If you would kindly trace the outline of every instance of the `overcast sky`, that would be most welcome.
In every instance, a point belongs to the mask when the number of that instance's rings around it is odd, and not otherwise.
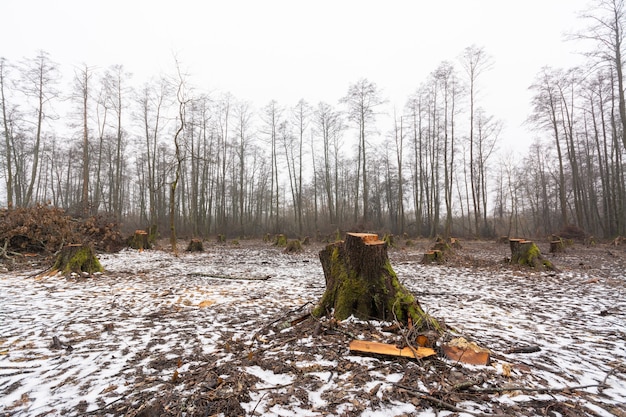
[[[282,105],[292,106],[302,97],[313,104],[323,100],[335,105],[351,84],[363,77],[375,82],[393,107],[402,108],[407,98],[443,60],[456,61],[465,47],[475,44],[492,56],[494,67],[481,81],[480,103],[486,110],[504,123],[502,138],[508,143],[529,143],[533,136],[521,126],[530,111],[528,87],[542,66],[569,67],[581,61],[576,44],[566,41],[564,35],[580,29],[584,23],[577,17],[589,0],[404,0],[400,1],[326,0],[305,1],[291,0],[227,0],[213,1],[171,0],[1,0],[0,13],[3,17],[0,26],[0,55],[12,62],[34,57],[39,50],[44,50],[69,73],[77,66],[87,65],[105,68],[120,63],[141,83],[163,72],[173,73],[174,55],[189,73],[194,84],[207,91],[227,91],[260,107],[275,99]]]

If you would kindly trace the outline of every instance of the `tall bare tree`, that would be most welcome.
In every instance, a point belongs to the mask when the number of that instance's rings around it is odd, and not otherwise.
[[[8,110],[7,95],[6,90],[8,69],[8,65],[5,58],[0,57],[0,97],[2,109],[2,122],[3,134],[5,141],[5,154],[7,205],[10,210],[14,204],[13,197],[13,190],[12,145],[12,122]]]
[[[358,144],[356,196],[354,221],[357,221],[358,215],[358,208],[359,170],[362,177],[363,216],[362,217],[364,225],[369,221],[369,184],[367,178],[367,135],[374,126],[378,108],[386,102],[382,97],[381,92],[376,84],[366,79],[362,79],[349,86],[348,93],[340,101],[346,105],[348,110],[348,117],[356,126],[358,130]]]
[[[21,73],[22,77],[21,84],[22,90],[29,100],[33,101],[35,117],[34,125],[35,127],[34,140],[32,148],[32,155],[31,172],[23,204],[28,205],[32,203],[34,187],[36,182],[39,169],[40,157],[44,125],[47,118],[51,118],[53,112],[48,112],[46,108],[51,105],[51,102],[58,97],[59,91],[55,88],[60,76],[57,64],[51,60],[48,53],[44,51],[40,51],[36,57],[24,62]]]
[[[178,255],[177,245],[176,224],[176,191],[181,174],[183,159],[183,151],[181,142],[181,135],[185,127],[186,110],[188,103],[187,90],[185,82],[185,78],[181,71],[178,61],[176,64],[178,78],[177,80],[176,97],[178,105],[177,125],[175,133],[173,138],[175,154],[175,158],[174,177],[170,185],[169,215],[170,221],[170,241],[173,254]]]
[[[470,169],[469,167],[473,209],[474,213],[474,224],[476,236],[480,233],[479,227],[480,215],[480,196],[477,187],[478,183],[476,179],[475,158],[475,127],[476,105],[476,98],[478,90],[478,81],[480,76],[492,67],[492,59],[486,52],[484,48],[473,45],[464,50],[462,55],[461,62],[467,74],[469,87],[469,150],[470,154],[469,159]]]

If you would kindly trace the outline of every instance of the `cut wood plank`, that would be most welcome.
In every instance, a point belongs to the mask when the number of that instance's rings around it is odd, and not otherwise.
[[[412,349],[409,347],[399,348],[395,345],[376,342],[357,340],[352,340],[349,345],[350,351],[364,353],[413,358],[421,359],[422,358],[435,355],[436,353],[433,349],[424,347],[417,347]]]

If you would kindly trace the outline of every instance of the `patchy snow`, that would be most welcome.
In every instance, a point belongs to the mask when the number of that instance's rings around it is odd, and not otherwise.
[[[315,246],[302,254],[286,254],[258,243],[239,247],[214,245],[202,253],[184,253],[177,257],[163,251],[126,251],[98,256],[107,272],[90,278],[34,277],[37,271],[0,274],[0,415],[14,416],[99,415],[137,415],[146,409],[162,415],[169,400],[188,415],[342,416],[465,416],[470,414],[446,410],[420,395],[430,392],[451,393],[445,400],[468,412],[530,416],[541,415],[626,416],[626,340],[625,251],[611,247],[611,256],[594,264],[589,256],[599,256],[602,250],[560,255],[553,262],[564,265],[558,274],[536,273],[515,269],[495,261],[482,266],[470,263],[439,266],[419,264],[421,248],[390,251],[391,264],[403,283],[416,295],[424,309],[459,333],[492,350],[492,365],[484,367],[454,364],[446,360],[418,362],[402,359],[385,359],[351,355],[346,348],[350,338],[340,332],[314,332],[315,323],[290,326],[290,320],[308,311],[324,292],[324,279]],[[341,325],[358,338],[394,336],[380,331],[380,324],[350,319]],[[438,378],[431,377],[440,371],[449,381],[481,377],[476,389],[503,389],[497,392],[455,392]],[[497,260],[505,258],[507,248],[491,245],[487,256]],[[539,346],[539,352],[523,354],[507,352],[519,346]],[[522,391],[518,388],[558,389],[554,392]],[[590,386],[570,392],[561,388]]]

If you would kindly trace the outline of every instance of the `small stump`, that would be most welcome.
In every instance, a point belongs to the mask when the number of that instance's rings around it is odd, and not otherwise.
[[[552,253],[556,253],[563,252],[565,249],[565,245],[563,240],[561,239],[557,239],[559,240],[551,240],[550,243],[550,247],[549,252]]]
[[[383,241],[387,244],[388,248],[392,248],[395,247],[395,242],[394,235],[392,234],[387,234],[383,236]]]
[[[53,274],[60,271],[64,274],[75,273],[85,273],[90,274],[98,272],[103,272],[104,270],[96,256],[92,247],[87,245],[75,244],[64,246],[57,256],[54,264],[52,268]]]
[[[223,234],[218,234],[216,238],[216,242],[220,244],[222,244],[226,242],[226,236]]]
[[[142,251],[145,249],[151,249],[151,244],[150,244],[148,232],[144,230],[136,230],[133,236],[130,241],[129,246],[134,249],[139,249],[137,250]]]
[[[435,263],[440,264],[445,263],[446,258],[445,260],[444,252],[440,250],[430,250],[426,252],[425,252],[421,262],[423,264],[430,264]]]
[[[274,240],[274,246],[282,247],[286,247],[287,245],[287,237],[283,234],[277,234]]]
[[[539,249],[535,243],[531,241],[523,239],[509,239],[512,256],[511,257],[511,263],[530,267],[536,269],[540,269],[556,271],[557,270],[551,262],[543,258]]]
[[[300,240],[295,239],[297,240],[292,240],[288,241],[284,251],[284,253],[299,253],[303,251],[302,245],[300,241]]]
[[[411,324],[418,329],[434,329],[441,332],[442,327],[438,322],[424,312],[415,298],[399,281],[389,262],[386,243],[380,240],[376,234],[360,233],[347,233],[345,240],[329,244],[319,254],[326,282],[326,289],[318,305],[311,313],[317,317],[332,314],[335,319],[343,320],[353,315],[358,318],[367,320],[374,319],[390,321],[395,320],[405,325]]]
[[[201,239],[199,239],[193,238],[195,239],[191,239],[186,250],[186,251],[191,252],[200,252],[204,251],[203,247],[203,243]]]

